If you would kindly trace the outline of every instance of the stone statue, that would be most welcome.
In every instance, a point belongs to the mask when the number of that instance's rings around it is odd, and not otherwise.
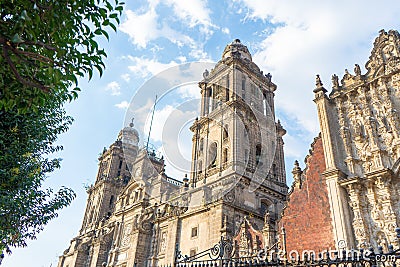
[[[355,66],[354,71],[356,76],[361,76],[361,70],[359,65],[357,64],[355,64]]]
[[[338,76],[335,74],[332,75],[332,80],[333,88],[337,89],[338,87],[339,89],[339,83]]]
[[[272,76],[270,73],[266,74],[265,76],[268,82],[271,82]]]
[[[270,212],[268,211],[265,213],[264,220],[265,225],[269,225],[270,221]]]
[[[206,68],[205,71],[203,73],[203,78],[205,79],[209,76],[209,72]]]

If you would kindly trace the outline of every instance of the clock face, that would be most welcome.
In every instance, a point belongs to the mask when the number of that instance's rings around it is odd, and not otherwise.
[[[137,177],[141,176],[141,167],[137,167],[139,168],[136,168],[135,172],[135,176]]]

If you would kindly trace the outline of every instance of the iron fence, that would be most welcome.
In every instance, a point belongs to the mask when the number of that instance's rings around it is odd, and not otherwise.
[[[183,255],[177,247],[177,250],[174,264],[166,266],[183,267],[248,267],[252,266],[289,267],[301,267],[305,266],[324,267],[393,267],[400,266],[400,230],[399,227],[396,231],[399,243],[395,245],[389,245],[386,252],[382,247],[378,247],[377,252],[373,248],[365,249],[358,249],[335,251],[329,251],[318,253],[305,253],[302,255],[290,255],[285,251],[259,251],[254,255],[247,257],[233,257],[236,255],[231,241],[221,237],[220,241],[212,247],[206,250],[191,256]]]

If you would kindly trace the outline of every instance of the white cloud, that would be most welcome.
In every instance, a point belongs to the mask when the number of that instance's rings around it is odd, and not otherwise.
[[[125,82],[129,82],[130,80],[130,74],[128,73],[124,73],[126,74],[122,74],[121,77]]]
[[[174,61],[172,61],[168,63],[162,63],[154,59],[150,59],[138,57],[128,56],[128,57],[132,62],[133,60],[134,65],[132,65],[128,66],[129,70],[134,74],[138,76],[144,77],[148,77],[150,75],[155,75],[161,72],[162,71],[179,64]]]
[[[197,0],[186,1],[176,0],[168,0],[167,3],[173,7],[174,14],[183,21],[187,22],[189,27],[194,27],[198,25],[203,25],[208,27],[213,26],[211,22],[210,15],[210,10],[207,6],[207,1]]]
[[[180,56],[177,58],[181,63],[185,63],[187,60],[188,59],[184,56]]]
[[[120,29],[124,33],[128,34],[134,44],[140,48],[146,48],[149,42],[157,39],[162,37],[166,38],[173,43],[179,46],[188,45],[194,45],[195,41],[189,36],[177,31],[173,29],[165,22],[161,23],[160,24],[158,20],[159,16],[156,12],[156,7],[154,3],[149,5],[149,9],[143,13],[135,12],[131,10],[126,10],[126,20],[121,24]]]
[[[180,86],[180,87],[176,89],[177,93],[179,94],[181,98],[188,99],[200,99],[201,97],[199,86],[196,84],[191,84],[193,85],[188,85]]]
[[[129,102],[125,101],[120,102],[122,103],[115,104],[116,107],[122,109],[127,109],[129,106]]]
[[[229,28],[224,27],[224,28],[221,29],[221,31],[225,34],[229,35],[230,33],[230,32]]]
[[[130,37],[133,43],[139,47],[146,48],[148,42],[155,39],[159,37],[159,31],[157,28],[157,15],[154,8],[150,8],[146,13],[140,14],[136,13],[131,10],[126,10],[126,19],[119,27],[122,32],[127,33]]]
[[[254,44],[251,48],[257,52],[253,54],[253,60],[266,72],[272,72],[273,80],[278,86],[275,106],[296,119],[307,130],[316,134],[319,128],[316,115],[316,106],[312,103],[315,74],[320,74],[328,91],[330,87],[330,77],[334,72],[341,76],[345,68],[352,69],[355,63],[362,65],[367,61],[372,46],[371,37],[376,36],[381,28],[391,29],[400,26],[398,19],[400,15],[400,2],[390,0],[391,4],[386,3],[390,8],[385,10],[385,16],[379,15],[376,10],[382,10],[382,3],[371,1],[318,1],[244,0],[238,0],[235,5],[247,9],[246,20],[261,20],[276,23],[276,28],[262,42]],[[266,32],[270,31],[269,27]]]
[[[152,143],[153,142],[161,144],[161,151],[166,161],[168,174],[180,179],[179,175],[190,172],[191,152],[191,143],[192,133],[189,129],[193,122],[194,118],[198,115],[197,110],[181,110],[179,106],[166,105],[162,108],[154,112],[154,116],[150,138]],[[151,119],[151,114],[148,114],[144,129],[147,135],[149,130]]]
[[[202,61],[211,61],[211,60],[208,54],[202,49],[204,48],[194,47],[189,53],[189,55],[197,60]]]
[[[115,81],[111,81],[113,82],[108,83],[106,87],[106,91],[110,91],[112,96],[117,96],[121,94],[120,87],[119,83]]]

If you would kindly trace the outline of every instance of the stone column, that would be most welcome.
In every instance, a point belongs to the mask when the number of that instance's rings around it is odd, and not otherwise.
[[[333,120],[330,100],[326,94],[327,90],[324,88],[319,76],[317,74],[316,81],[316,88],[312,91],[315,93],[315,97],[314,101],[317,106],[319,122],[320,122],[321,136],[323,144],[324,154],[326,166],[326,170],[323,174],[326,178],[329,202],[332,215],[332,223],[336,245],[337,247],[339,242],[345,241],[348,248],[354,247],[354,238],[351,232],[352,225],[348,219],[350,214],[345,191],[338,183],[341,179],[345,178],[345,174],[339,169],[338,164],[339,151],[337,151],[338,144],[334,138],[339,132],[331,132],[337,128]]]

